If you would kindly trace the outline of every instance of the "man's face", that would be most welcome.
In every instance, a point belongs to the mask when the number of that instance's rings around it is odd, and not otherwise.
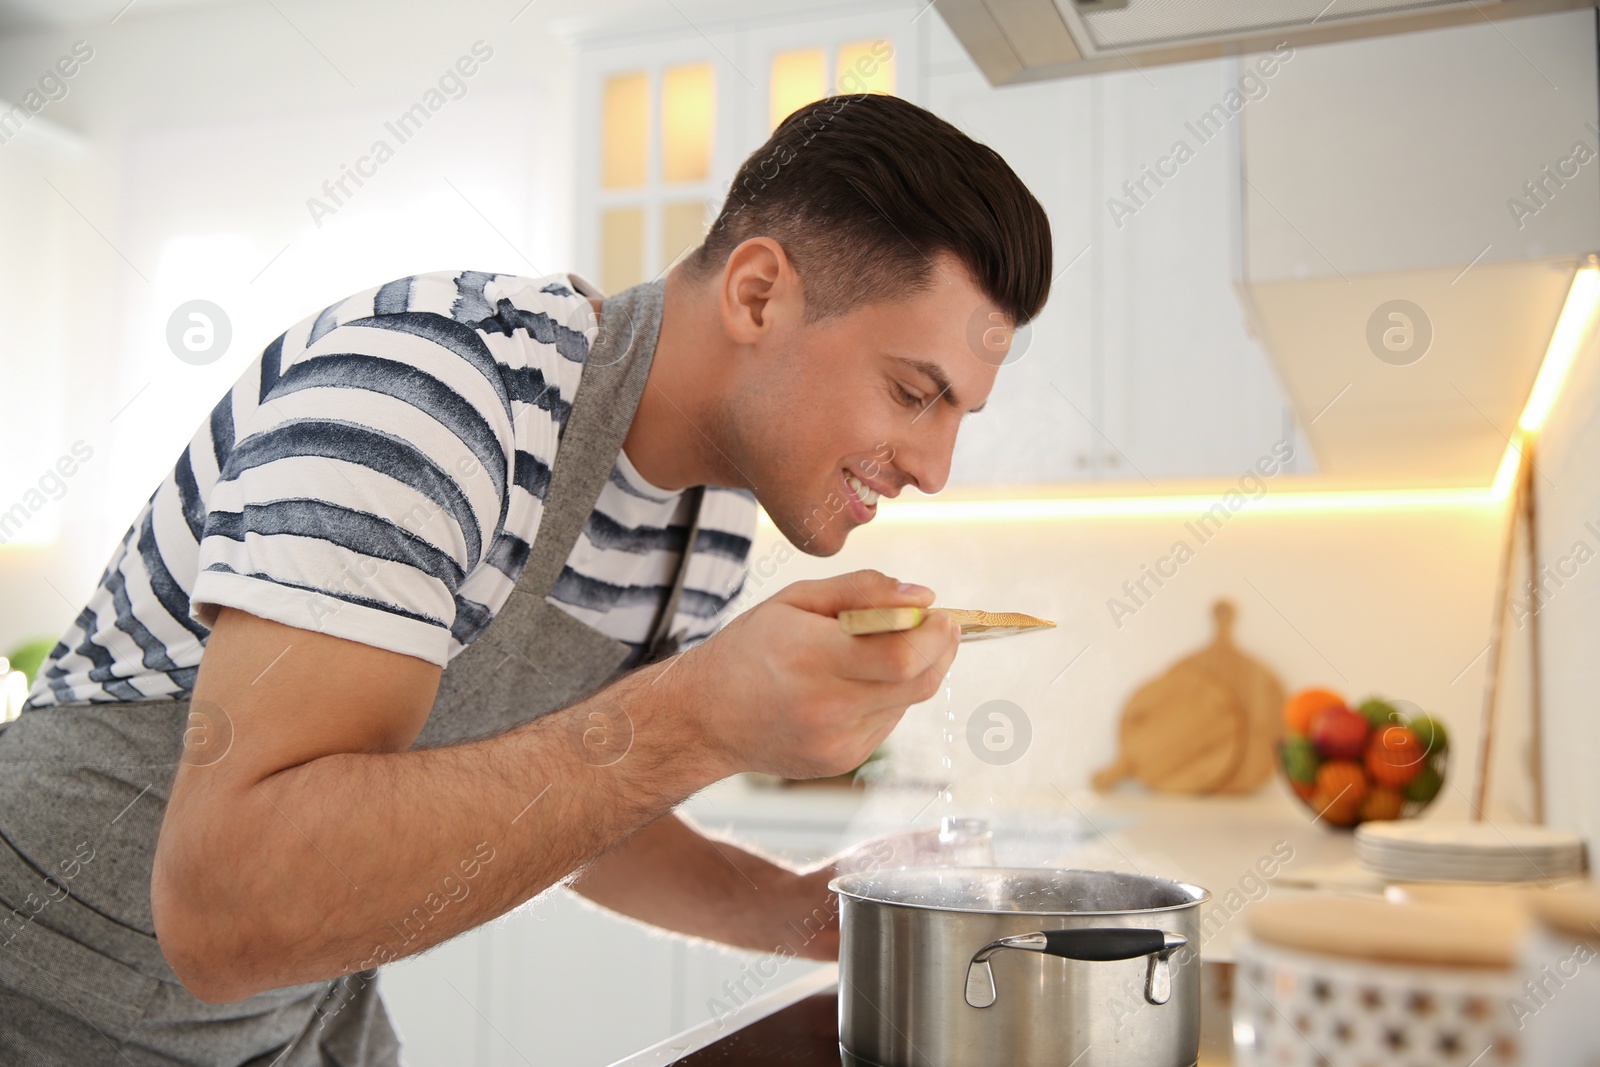
[[[892,302],[865,304],[815,323],[795,322],[752,350],[725,422],[740,469],[752,483],[758,500],[793,544],[809,554],[828,557],[841,549],[850,531],[874,518],[878,496],[895,496],[908,485],[931,495],[945,486],[961,417],[985,404],[1012,336],[1008,325],[953,257],[939,256],[931,288]]]

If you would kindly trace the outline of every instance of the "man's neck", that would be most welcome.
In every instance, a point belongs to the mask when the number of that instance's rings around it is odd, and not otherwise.
[[[718,428],[717,405],[722,402],[728,376],[722,369],[730,355],[713,297],[704,286],[688,277],[681,265],[670,270],[665,283],[662,322],[647,383],[623,447],[629,459],[642,478],[663,489],[678,490],[697,485],[742,486],[745,482],[717,439]]]

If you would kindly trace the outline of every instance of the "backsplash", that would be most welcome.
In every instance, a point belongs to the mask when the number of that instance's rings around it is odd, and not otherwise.
[[[940,604],[1027,612],[1056,620],[1056,630],[963,646],[944,691],[910,711],[888,741],[892,780],[937,783],[953,778],[958,812],[1002,801],[1086,788],[1093,772],[1113,760],[1120,707],[1134,688],[1211,639],[1213,600],[1225,596],[1237,605],[1236,642],[1275,671],[1288,689],[1325,685],[1356,701],[1372,693],[1414,702],[1443,718],[1454,738],[1448,784],[1433,813],[1464,816],[1475,761],[1495,567],[1504,518],[1500,507],[1462,504],[1360,510],[1242,511],[1198,545],[1183,514],[1006,521],[878,522],[856,531],[843,551],[825,560],[783,552],[776,530],[763,525],[752,559],[786,560],[760,577],[762,597],[793,581],[870,567],[935,588]],[[973,710],[994,699],[1020,707],[1031,737],[1015,762],[998,764],[981,759],[966,733]],[[1189,544],[1180,565],[1174,545]]]

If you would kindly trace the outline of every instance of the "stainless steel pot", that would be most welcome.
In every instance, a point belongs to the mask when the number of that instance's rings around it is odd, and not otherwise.
[[[844,875],[829,884],[841,901],[840,1035],[847,1062],[875,1067],[1189,1067],[1198,1060],[1200,1012],[1199,906],[1210,895],[1200,887],[1156,878],[1108,872],[1022,868],[936,868]]]

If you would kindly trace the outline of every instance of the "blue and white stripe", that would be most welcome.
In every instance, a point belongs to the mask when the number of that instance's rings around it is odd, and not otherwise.
[[[25,710],[68,704],[187,697],[220,606],[446,664],[488,625],[523,569],[539,524],[551,469],[588,353],[586,295],[600,295],[576,277],[528,278],[478,272],[442,272],[399,279],[341,301],[298,323],[268,345],[216,406],[115,550],[98,587],[43,666]],[[689,516],[686,497],[650,485],[622,455],[549,597],[566,612],[640,652],[681,560]],[[675,624],[692,642],[710,635],[742,585],[756,516],[754,498],[742,491],[708,488]]]

